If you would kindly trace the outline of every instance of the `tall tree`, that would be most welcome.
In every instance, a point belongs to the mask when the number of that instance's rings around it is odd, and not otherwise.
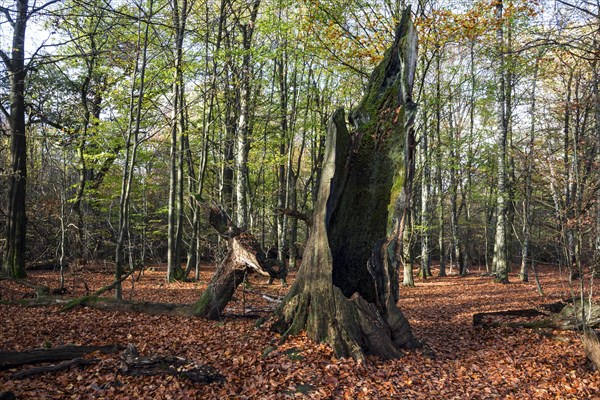
[[[26,276],[25,266],[26,232],[27,219],[26,214],[27,153],[26,126],[25,122],[26,112],[25,92],[27,75],[32,65],[32,60],[26,61],[25,45],[27,24],[31,17],[59,0],[52,0],[40,6],[29,7],[28,0],[15,0],[14,9],[0,5],[0,9],[12,29],[12,45],[9,56],[5,50],[0,50],[0,56],[8,74],[9,84],[9,111],[2,105],[0,109],[9,122],[11,139],[10,150],[11,160],[10,164],[7,206],[7,218],[5,236],[5,245],[3,257],[3,273],[16,278],[22,278]]]
[[[185,109],[184,58],[184,42],[187,20],[191,5],[187,0],[172,0],[171,6],[172,18],[172,25],[174,32],[173,69],[171,134],[169,194],[168,239],[168,255],[167,280],[172,280],[183,276],[183,271],[181,267],[182,241],[184,225],[183,227],[184,161],[185,137],[187,133],[187,121]]]
[[[235,220],[238,227],[245,229],[249,227],[248,186],[248,162],[250,117],[251,113],[252,75],[252,41],[256,23],[257,16],[261,1],[259,0],[253,0],[250,6],[250,13],[248,21],[243,22],[238,18],[237,23],[242,35],[242,49],[243,53],[241,69],[239,78],[240,82],[239,109],[239,114],[235,142],[235,156],[234,160],[235,182],[236,206]]]
[[[495,72],[497,83],[496,91],[497,95],[497,111],[496,142],[498,150],[497,157],[497,205],[496,203],[497,212],[496,231],[494,245],[494,256],[493,271],[495,271],[497,281],[501,283],[508,283],[507,238],[506,227],[507,229],[507,202],[508,194],[506,182],[507,137],[508,131],[506,104],[506,91],[505,64],[504,60],[505,54],[504,27],[503,0],[497,0],[495,7],[496,23],[496,46],[497,56]]]
[[[125,156],[119,202],[119,210],[115,256],[115,298],[122,299],[122,287],[121,282],[124,269],[124,253],[123,249],[125,241],[128,236],[131,192],[136,163],[137,151],[140,143],[139,136],[142,124],[142,107],[145,94],[147,58],[150,24],[153,16],[153,0],[148,0],[147,9],[140,3],[139,7],[138,37],[136,49],[135,65],[132,74],[127,128],[125,135]]]

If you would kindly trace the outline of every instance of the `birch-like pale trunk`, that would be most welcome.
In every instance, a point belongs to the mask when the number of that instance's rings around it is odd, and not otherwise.
[[[507,131],[505,77],[503,15],[503,1],[499,0],[496,5],[496,17],[497,21],[496,38],[496,44],[498,52],[497,68],[496,72],[497,86],[497,121],[496,134],[498,151],[497,160],[497,212],[496,231],[494,245],[494,260],[492,269],[495,273],[497,282],[502,283],[508,283],[507,240],[506,228],[507,208],[506,163],[506,151]]]
[[[248,142],[252,84],[252,58],[251,54],[252,40],[255,24],[260,4],[260,0],[255,0],[252,4],[249,20],[247,23],[239,25],[242,35],[243,56],[242,63],[240,81],[239,112],[234,148],[234,164],[235,186],[236,203],[235,222],[238,227],[242,229],[248,228],[249,224],[248,189],[248,168],[249,140]]]

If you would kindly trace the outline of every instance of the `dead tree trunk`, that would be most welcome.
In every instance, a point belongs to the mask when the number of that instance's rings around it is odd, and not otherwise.
[[[393,194],[401,188],[404,177],[403,148],[406,129],[414,119],[415,105],[412,101],[412,87],[416,62],[416,34],[407,8],[397,29],[394,45],[387,51],[384,59],[372,74],[367,93],[358,107],[349,114],[354,130],[348,133],[343,110],[338,110],[329,121],[326,151],[311,231],[303,256],[303,263],[296,281],[276,313],[277,319],[273,327],[285,337],[305,330],[312,339],[330,344],[338,357],[352,357],[362,361],[367,353],[386,358],[395,358],[401,355],[400,349],[417,345],[408,322],[396,305],[398,299],[397,252],[397,239],[387,239],[388,210],[396,204]]]
[[[268,260],[262,248],[253,235],[236,227],[224,210],[213,208],[210,212],[210,223],[221,235],[229,240],[229,251],[225,258],[218,267],[207,288],[193,308],[193,315],[213,319],[220,319],[225,307],[232,297],[236,289],[243,281],[247,273],[257,272],[262,275],[278,279],[285,279],[287,272],[284,265],[278,263],[274,260]]]

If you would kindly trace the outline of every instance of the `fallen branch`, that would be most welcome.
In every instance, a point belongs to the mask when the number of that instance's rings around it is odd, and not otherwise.
[[[579,330],[585,327],[594,328],[600,327],[600,305],[596,304],[590,304],[588,300],[584,304],[584,309],[582,313],[581,300],[562,307],[561,311],[556,313],[557,309],[561,306],[561,302],[542,306],[542,308],[555,313],[547,318],[541,320],[528,322],[500,322],[496,321],[488,322],[483,321],[485,317],[503,316],[514,317],[525,317],[529,318],[547,314],[548,313],[533,309],[516,310],[482,313],[473,314],[473,322],[474,326],[480,325],[485,328],[501,326],[519,328],[542,329],[547,328],[561,330]],[[582,315],[585,315],[585,321],[582,320]]]
[[[220,382],[225,378],[212,366],[200,364],[180,357],[154,355],[156,356],[144,357],[140,356],[135,346],[129,344],[121,357],[122,363],[121,370],[124,374],[136,376],[170,375],[179,377],[183,377],[195,383],[202,384],[208,384],[214,382]]]
[[[276,212],[281,214],[304,221],[309,228],[312,226],[312,214],[307,214],[300,212],[301,211],[291,209],[275,208]]]
[[[100,359],[85,359],[78,357],[58,364],[39,367],[35,367],[30,369],[18,372],[12,375],[11,378],[16,379],[21,379],[42,373],[55,372],[67,369],[73,366],[82,366],[97,363]]]
[[[61,309],[61,313],[62,312],[68,311],[85,302],[89,303],[93,301],[98,298],[102,294],[115,288],[119,284],[126,280],[136,269],[131,269],[125,276],[121,277],[121,279],[114,281],[110,284],[99,289],[92,294],[78,298],[72,300]]]
[[[4,370],[28,364],[69,360],[80,357],[86,354],[99,351],[105,354],[115,353],[121,348],[117,345],[99,346],[78,346],[70,345],[47,349],[36,349],[20,352],[12,352],[4,351],[0,352],[0,370]]]
[[[113,298],[90,296],[86,296],[76,299],[66,299],[53,297],[49,297],[21,300],[10,304],[15,304],[26,307],[34,307],[63,306],[60,311],[68,311],[77,306],[88,307],[104,311],[131,312],[152,315],[170,315],[188,317],[192,317],[192,305],[185,304],[165,303],[158,303],[139,301],[118,300]]]

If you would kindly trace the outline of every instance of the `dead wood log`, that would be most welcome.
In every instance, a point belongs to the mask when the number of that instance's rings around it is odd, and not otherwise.
[[[0,400],[16,400],[16,397],[14,393],[9,391],[5,392],[0,392]]]
[[[0,370],[4,370],[28,364],[69,360],[80,357],[86,354],[99,351],[105,354],[109,354],[117,352],[121,348],[117,345],[99,346],[81,346],[70,345],[47,349],[36,349],[20,352],[0,351]]]
[[[503,326],[520,328],[541,329],[546,328],[560,330],[580,330],[586,328],[600,328],[600,304],[592,304],[588,301],[584,301],[584,309],[582,310],[581,301],[576,301],[571,304],[564,305],[560,312],[556,312],[557,308],[563,303],[556,303],[540,306],[547,311],[555,313],[547,318],[541,320],[529,322],[484,322],[485,317],[503,316],[514,317],[534,317],[542,315],[547,315],[549,313],[533,309],[516,310],[482,313],[473,314],[473,322],[474,326],[478,325],[485,328]]]
[[[51,372],[55,372],[67,369],[73,366],[83,366],[92,364],[96,363],[100,361],[99,359],[85,359],[78,357],[58,364],[36,367],[15,373],[16,374],[11,375],[11,378],[16,379],[21,379],[35,375],[43,373]]]
[[[224,259],[219,265],[207,288],[194,306],[193,315],[213,319],[220,319],[225,307],[232,297],[236,289],[243,281],[248,273],[255,272],[271,278],[280,279],[284,282],[288,272],[285,265],[274,260],[267,259],[266,254],[254,236],[250,233],[242,230],[235,226],[227,214],[221,208],[211,208],[209,215],[209,220],[214,229],[222,236],[229,240],[229,251]]]
[[[126,275],[121,277],[121,279],[112,282],[112,283],[101,288],[96,291],[91,295],[84,296],[70,301],[63,307],[61,311],[67,311],[79,305],[83,302],[89,303],[93,301],[97,298],[102,294],[115,288],[119,284],[126,280],[136,269],[131,269]]]
[[[363,362],[368,354],[388,359],[401,357],[404,349],[421,345],[413,334],[408,321],[397,306],[398,296],[397,256],[400,252],[396,233],[387,237],[388,229],[393,219],[394,210],[402,210],[409,200],[407,192],[400,190],[409,173],[405,167],[412,144],[410,140],[417,110],[412,94],[417,55],[417,34],[411,19],[410,7],[406,7],[397,28],[394,42],[372,74],[361,101],[348,117],[353,129],[348,129],[344,110],[340,109],[333,114],[328,123],[326,143],[317,199],[314,206],[312,225],[303,255],[303,262],[293,285],[277,311],[273,329],[286,338],[304,331],[314,341],[329,343],[337,357],[352,357]]]
[[[499,326],[499,323],[495,322],[490,322],[486,321],[487,317],[505,316],[514,317],[534,317],[547,314],[538,310],[534,309],[521,309],[519,310],[511,310],[505,311],[487,312],[477,313],[473,315],[473,326],[481,326],[485,328]]]
[[[225,378],[212,366],[197,363],[180,357],[157,355],[146,357],[140,356],[135,346],[129,344],[121,357],[122,363],[121,368],[121,372],[128,375],[139,376],[170,375],[185,378],[195,383],[202,384],[207,384],[215,382],[220,382]]]
[[[76,299],[66,299],[53,297],[49,297],[21,300],[9,304],[14,304],[26,307],[65,306],[59,311],[64,311],[66,306],[69,306],[68,310],[77,306],[88,307],[104,311],[111,311],[141,313],[151,315],[167,315],[187,317],[192,316],[192,305],[187,304],[159,303],[140,301],[119,300],[112,298],[89,296]]]
[[[580,299],[570,304],[566,305],[559,313],[554,315],[551,319],[545,321],[541,321],[545,327],[562,330],[580,330],[586,328],[600,328],[600,304],[590,303],[588,299],[582,303]],[[531,323],[529,327],[539,327],[535,323]]]

